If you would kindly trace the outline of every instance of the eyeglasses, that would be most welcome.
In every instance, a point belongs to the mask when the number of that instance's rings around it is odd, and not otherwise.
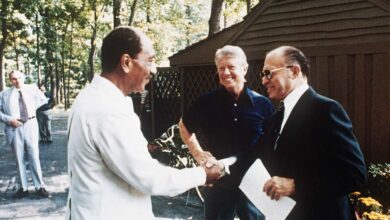
[[[289,66],[282,67],[270,70],[267,70],[267,69],[260,72],[260,76],[261,78],[266,77],[269,81],[272,77],[272,75],[273,73],[283,69],[287,69],[293,67],[293,65],[289,65]]]

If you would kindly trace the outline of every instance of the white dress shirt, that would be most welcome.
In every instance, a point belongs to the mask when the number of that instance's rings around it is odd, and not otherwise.
[[[35,116],[36,106],[28,93],[29,92],[27,88],[27,87],[31,85],[24,85],[24,87],[20,89],[13,87],[12,90],[10,99],[11,115],[13,118],[20,119],[20,115],[19,96],[19,92],[20,90],[23,96],[23,99],[26,105],[28,114],[28,117],[32,117]]]
[[[72,219],[154,219],[150,195],[176,195],[196,186],[203,185],[207,179],[204,169],[200,167],[180,170],[162,165],[151,157],[147,148],[147,143],[141,131],[139,117],[134,113],[131,98],[127,97],[110,81],[95,74],[93,81],[78,96],[73,104],[68,123],[69,134],[68,147],[68,161],[70,180],[69,198],[71,199],[71,206],[69,210],[69,202],[67,215],[71,214]]]
[[[296,104],[305,91],[309,89],[309,87],[307,83],[304,83],[296,88],[289,94],[287,96],[283,101],[285,107],[283,120],[281,126],[280,133],[282,133],[282,131],[287,120]]]

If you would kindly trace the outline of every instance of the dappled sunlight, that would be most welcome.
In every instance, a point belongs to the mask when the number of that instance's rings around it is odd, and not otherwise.
[[[69,178],[67,174],[61,174],[53,176],[45,178],[44,177],[44,182],[45,180],[47,190],[51,193],[62,193],[67,192],[67,191],[69,187]]]

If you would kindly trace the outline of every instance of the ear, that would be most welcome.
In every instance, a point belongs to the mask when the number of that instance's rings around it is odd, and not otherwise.
[[[292,77],[294,79],[298,77],[300,73],[301,75],[302,73],[301,74],[301,69],[299,65],[293,65],[293,67],[291,67]]]
[[[248,66],[250,65],[244,65],[243,67],[244,75],[245,77],[248,71]]]
[[[124,73],[130,73],[133,67],[133,65],[132,58],[127,54],[123,54],[120,59],[120,65]]]

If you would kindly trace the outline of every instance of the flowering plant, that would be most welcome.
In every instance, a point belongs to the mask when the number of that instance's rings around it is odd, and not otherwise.
[[[362,192],[355,192],[350,194],[351,200],[357,212],[359,218],[363,220],[390,220],[390,164],[384,163],[386,164],[370,164],[368,172],[368,183],[366,189],[362,190]]]

